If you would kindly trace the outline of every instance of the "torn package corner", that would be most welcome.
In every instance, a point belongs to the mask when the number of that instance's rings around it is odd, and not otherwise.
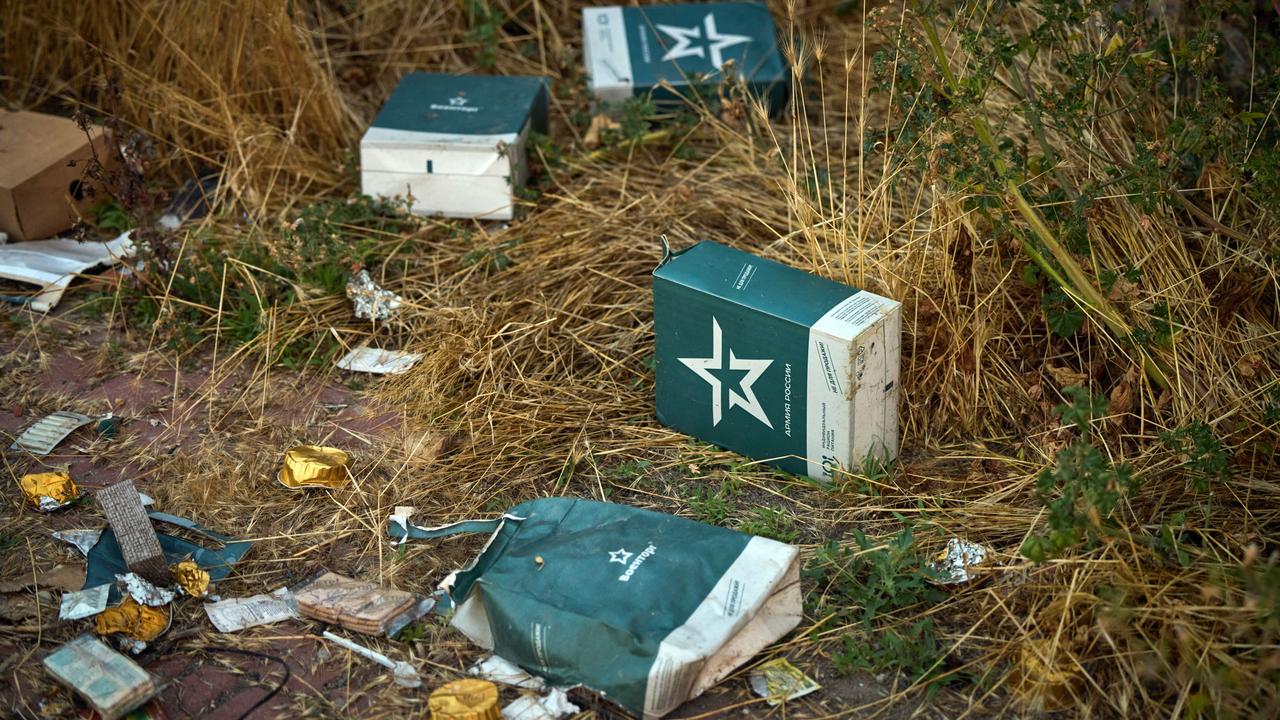
[[[337,368],[344,370],[374,374],[401,374],[408,371],[421,359],[422,355],[403,351],[378,349],[365,346],[361,346],[353,349],[337,362]]]
[[[10,447],[14,449],[22,449],[39,456],[47,455],[73,431],[92,421],[92,417],[69,411],[55,411],[37,421],[18,436]]]
[[[106,720],[116,720],[156,696],[157,686],[151,675],[127,657],[118,653],[92,635],[84,634],[70,641],[43,659],[43,665],[53,677],[79,694]]]
[[[178,563],[189,558],[210,575],[210,581],[216,583],[229,575],[233,565],[242,559],[253,546],[251,541],[238,541],[210,530],[188,519],[152,510],[147,516],[151,521],[174,525],[207,538],[220,547],[205,547],[179,537],[162,533],[156,534],[166,565]],[[88,553],[88,569],[85,588],[111,584],[111,602],[116,602],[123,596],[115,586],[115,576],[132,572],[126,563],[114,531],[109,528],[103,531],[98,541]]]
[[[768,699],[769,705],[776,706],[785,701],[796,699],[820,689],[820,685],[810,678],[784,658],[776,658],[755,668],[749,675],[749,682],[754,692],[759,696]]]
[[[71,592],[65,592],[62,597],[59,615],[59,619],[63,621],[71,621],[96,616],[107,608],[110,585],[102,585]]]
[[[398,312],[403,302],[400,296],[379,286],[375,283],[366,269],[361,269],[351,277],[346,287],[346,295],[353,301],[355,315],[358,319],[375,320],[388,320]]]
[[[99,541],[104,530],[100,529],[75,529],[53,532],[52,536],[77,548],[81,554],[87,557],[90,551]]]

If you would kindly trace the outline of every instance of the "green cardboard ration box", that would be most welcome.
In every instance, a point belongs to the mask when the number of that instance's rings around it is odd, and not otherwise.
[[[661,101],[672,99],[670,92],[659,87],[664,80],[679,93],[694,83],[719,83],[729,74],[743,78],[751,92],[766,99],[771,113],[777,113],[785,106],[790,90],[789,68],[779,50],[773,20],[765,4],[753,2],[726,2],[629,7],[600,7],[583,9],[583,44],[590,89],[601,103],[616,103],[632,96],[651,96]]]
[[[897,455],[901,303],[706,240],[682,252],[668,255],[653,273],[654,323],[656,346],[656,410],[659,421],[682,432],[792,472],[816,478],[831,478],[836,468],[859,470],[868,455],[890,460]]]
[[[362,191],[367,195],[387,197],[412,197],[412,211],[425,215],[502,220],[513,218],[514,192],[528,177],[525,146],[530,131],[547,132],[547,93],[545,78],[453,75],[418,72],[405,75],[360,142]]]

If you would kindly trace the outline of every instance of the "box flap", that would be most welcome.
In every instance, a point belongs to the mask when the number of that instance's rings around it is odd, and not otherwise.
[[[66,157],[89,144],[89,138],[73,121],[67,118],[37,113],[0,111],[0,189],[13,189],[46,169],[58,164]],[[103,135],[101,127],[93,127],[91,132],[95,140]]]

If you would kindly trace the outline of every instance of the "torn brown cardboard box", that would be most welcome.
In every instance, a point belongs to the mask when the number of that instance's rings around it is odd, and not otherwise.
[[[109,161],[102,127],[93,126],[87,134],[70,119],[41,113],[0,111],[0,232],[7,233],[11,240],[30,240],[48,237],[72,228],[85,207],[93,202],[95,184],[83,174],[96,148],[98,159],[105,164]]]

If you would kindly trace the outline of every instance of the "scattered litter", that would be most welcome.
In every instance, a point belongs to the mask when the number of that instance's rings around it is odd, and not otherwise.
[[[28,474],[21,479],[20,485],[29,503],[36,509],[42,512],[51,512],[66,507],[80,496],[79,490],[67,472],[62,471]]]
[[[176,230],[184,223],[205,217],[213,209],[213,201],[216,196],[221,176],[217,173],[210,173],[194,178],[189,178],[174,195],[165,211],[157,221],[157,225],[168,230]]]
[[[521,696],[503,708],[500,716],[505,720],[556,720],[580,712],[580,708],[569,700],[565,690],[554,688],[542,696],[527,694]]]
[[[126,594],[138,603],[150,606],[162,606],[167,605],[173,601],[176,593],[166,588],[158,587],[134,573],[116,575],[116,581],[124,585]]]
[[[79,694],[106,720],[115,720],[143,704],[156,695],[157,687],[151,675],[127,657],[116,652],[93,636],[86,634],[73,639],[45,658],[43,662],[46,669],[53,677]]]
[[[107,606],[111,585],[101,585],[96,587],[63,593],[59,615],[59,620],[70,621],[94,616],[102,612]]]
[[[293,592],[299,614],[368,635],[392,635],[430,610],[434,603],[402,590],[382,588],[373,584],[326,572]]]
[[[353,302],[356,319],[385,320],[391,318],[399,309],[404,301],[396,294],[379,286],[374,282],[366,269],[360,269],[349,281],[346,287],[346,294]]]
[[[7,279],[39,286],[39,291],[33,295],[25,295],[15,298],[37,312],[47,312],[56,306],[71,283],[77,276],[92,268],[103,265],[113,265],[134,255],[134,247],[128,232],[109,242],[83,241],[61,238],[0,245],[0,278]]]
[[[433,720],[494,720],[498,715],[499,692],[496,686],[489,681],[467,678],[450,682],[434,690],[429,697],[428,705]]]
[[[121,551],[125,564],[130,571],[137,573],[153,583],[166,585],[173,581],[163,551],[137,491],[131,481],[125,480],[97,492],[97,498],[110,525]]]
[[[941,584],[956,584],[965,582],[973,578],[968,569],[985,562],[988,553],[987,549],[980,545],[956,538],[950,538],[945,550],[931,566],[940,575],[935,581]]]
[[[633,714],[657,719],[721,681],[742,664],[794,629],[803,616],[797,547],[665,514],[617,504],[570,498],[543,498],[516,505],[500,518],[427,529],[409,525],[406,515],[388,525],[389,535],[434,538],[466,532],[492,532],[489,542],[469,565],[449,575],[441,585],[453,608],[450,623],[487,651],[498,649],[507,660],[538,673],[555,686],[581,685],[604,694]],[[628,657],[635,661],[623,664],[599,662],[601,657]],[[678,585],[660,581],[665,578],[680,578]]]
[[[44,590],[56,589],[62,591],[73,591],[81,587],[85,576],[85,568],[74,565],[59,564],[50,570],[36,574],[28,572],[16,576],[11,579],[0,581],[0,593],[18,592],[34,587]]]
[[[376,374],[401,374],[408,371],[421,359],[422,355],[403,351],[385,350],[361,346],[352,350],[337,363],[338,369]]]
[[[92,418],[81,414],[68,411],[55,411],[36,422],[19,435],[10,447],[12,449],[23,449],[37,456],[47,455],[73,431],[86,424],[92,422]],[[4,277],[1,270],[0,277]]]
[[[317,488],[335,489],[346,485],[350,477],[347,469],[349,455],[340,449],[313,445],[300,445],[292,448],[285,453],[278,479],[281,484],[290,489]]]
[[[532,675],[518,666],[496,655],[489,655],[468,669],[468,673],[490,681],[536,691],[542,691],[545,687],[545,680]]]
[[[90,551],[99,541],[104,530],[100,529],[75,529],[52,532],[53,537],[76,547],[86,558]]]
[[[174,564],[186,559],[193,559],[200,568],[210,573],[211,582],[216,583],[229,575],[233,565],[246,555],[252,547],[253,542],[233,539],[210,530],[188,519],[156,511],[148,513],[150,521],[174,525],[218,543],[220,548],[207,548],[183,538],[163,533],[156,534],[163,552],[166,572],[169,564]],[[111,597],[113,602],[123,596],[114,588],[115,575],[131,572],[126,564],[114,531],[108,528],[89,552],[86,587],[108,584],[112,584]]]
[[[256,626],[274,623],[297,617],[296,612],[285,599],[287,592],[282,589],[271,595],[261,594],[245,598],[229,599],[214,603],[207,603],[203,606],[210,621],[218,631],[226,633],[233,632]]]
[[[182,592],[191,597],[202,598],[208,595],[210,584],[210,578],[209,573],[203,570],[192,560],[184,560],[172,566],[171,573]]]
[[[323,632],[323,637],[349,650],[392,670],[393,678],[397,685],[409,688],[416,688],[421,686],[421,679],[418,673],[410,663],[403,661],[394,661],[382,654],[334,634],[327,630]]]
[[[784,658],[776,658],[757,667],[750,673],[749,682],[756,695],[768,699],[768,705],[776,706],[786,701],[796,699],[820,689],[820,685],[810,678]]]
[[[145,648],[147,643],[157,638],[167,630],[171,619],[170,611],[163,607],[154,607],[136,602],[132,597],[128,597],[119,605],[107,608],[96,616],[95,632],[102,636],[119,634],[124,636],[126,647],[135,654]]]

